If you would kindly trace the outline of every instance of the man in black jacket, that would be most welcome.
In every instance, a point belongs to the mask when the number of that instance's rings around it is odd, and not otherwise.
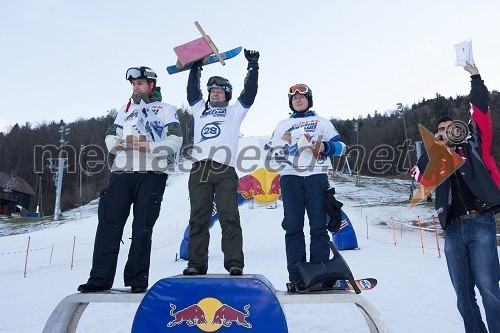
[[[489,333],[500,332],[500,290],[499,285],[500,269],[496,238],[496,230],[495,213],[500,212],[500,173],[490,152],[492,137],[492,125],[488,91],[476,67],[467,63],[464,69],[471,74],[470,115],[468,126],[446,115],[438,120],[436,137],[463,159],[464,163],[437,187],[435,193],[435,207],[442,227],[445,232],[445,251],[449,274],[457,296],[457,307],[463,318],[466,332],[487,332],[475,296],[474,286],[479,289],[483,301]],[[429,155],[425,154],[417,162],[416,180],[421,182],[423,173],[429,162]]]

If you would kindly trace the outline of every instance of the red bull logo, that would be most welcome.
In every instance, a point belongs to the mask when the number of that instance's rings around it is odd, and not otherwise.
[[[225,274],[212,274],[204,277],[176,276],[162,279],[155,283],[144,297],[135,315],[132,333],[183,332],[214,332],[218,333],[235,332],[288,332],[286,320],[282,307],[275,294],[275,289],[269,281],[263,276],[258,274],[246,275],[236,278],[230,278]]]
[[[253,197],[257,195],[264,195],[265,193],[262,188],[262,185],[258,178],[254,177],[251,173],[250,175],[245,176],[238,181],[238,193],[241,193],[244,199],[248,199]]]
[[[280,175],[278,174],[273,178],[272,179],[269,191],[268,190],[268,195],[278,195],[278,197],[281,193],[280,184]]]
[[[179,324],[186,323],[190,327],[200,324],[205,324],[207,323],[205,315],[203,309],[199,305],[195,304],[187,307],[174,313],[176,306],[171,303],[170,308],[171,306],[170,315],[175,318],[167,324],[167,327],[172,327]]]
[[[215,313],[211,324],[218,324],[222,325],[226,327],[230,327],[234,323],[247,328],[251,328],[252,326],[246,319],[250,314],[249,310],[250,306],[249,304],[245,305],[244,308],[245,313],[241,312],[230,306],[224,303]]]
[[[271,204],[277,201],[281,195],[280,184],[280,177],[279,173],[269,171],[264,168],[258,168],[250,174],[239,179],[238,186],[238,193],[240,193],[244,199],[248,199],[253,198],[255,202],[262,204]]]
[[[175,304],[170,303],[170,315],[173,319],[167,323],[167,327],[173,327],[177,325],[185,324],[189,327],[197,326],[201,330],[205,332],[212,332],[216,331],[222,327],[230,327],[234,324],[247,328],[252,328],[252,324],[246,320],[250,315],[250,304],[245,305],[242,312],[237,309],[214,298],[204,298],[197,303],[175,312],[176,308]]]

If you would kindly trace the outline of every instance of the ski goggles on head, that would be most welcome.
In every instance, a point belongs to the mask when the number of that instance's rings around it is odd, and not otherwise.
[[[230,92],[230,88],[226,85],[211,84],[213,85],[207,85],[207,90],[209,91],[214,88],[218,88],[223,90],[224,91]]]
[[[216,76],[214,76],[209,79],[207,83],[207,88],[209,92],[212,88],[218,88],[222,89],[227,92],[231,92],[232,88],[232,87],[228,80],[222,77]]]
[[[289,88],[289,90],[288,95],[291,96],[295,95],[297,93],[304,95],[308,93],[309,91],[309,89],[307,85],[303,84],[297,84]]]
[[[126,79],[129,80],[143,78],[147,79],[148,78],[155,78],[157,77],[155,73],[153,71],[149,71],[145,68],[141,67],[140,68],[132,67],[127,70],[126,75]]]
[[[207,83],[207,86],[223,86],[227,85],[227,80],[221,77],[215,76],[216,77],[211,77]]]

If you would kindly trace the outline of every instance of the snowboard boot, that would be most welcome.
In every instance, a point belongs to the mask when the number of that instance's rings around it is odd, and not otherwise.
[[[303,281],[299,280],[301,281],[292,281],[286,284],[288,294],[289,293],[296,293],[301,292],[305,290],[305,287]]]
[[[146,287],[136,286],[131,286],[131,293],[144,293],[148,290],[147,289]]]
[[[183,275],[190,276],[202,275],[206,275],[207,271],[205,270],[200,270],[194,267],[188,267],[183,270]]]
[[[94,285],[90,283],[86,283],[81,285],[80,285],[77,290],[83,293],[87,293],[98,292],[108,290],[111,288],[105,288]]]
[[[231,267],[229,270],[230,277],[231,276],[241,276],[243,273],[243,269],[242,269],[238,267]]]

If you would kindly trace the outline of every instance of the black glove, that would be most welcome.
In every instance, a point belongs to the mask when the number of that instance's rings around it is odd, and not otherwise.
[[[336,188],[332,187],[325,191],[325,205],[327,213],[330,218],[330,220],[327,226],[328,231],[335,233],[339,230],[341,225],[342,219],[342,213],[341,208],[344,204],[340,202],[334,197],[335,189]]]
[[[193,61],[192,67],[195,68],[202,68],[204,58],[200,58],[202,59],[196,60],[194,63]]]
[[[248,63],[247,70],[251,68],[258,68],[258,60],[260,55],[258,51],[250,50],[245,49],[244,52],[245,58],[247,59]]]

